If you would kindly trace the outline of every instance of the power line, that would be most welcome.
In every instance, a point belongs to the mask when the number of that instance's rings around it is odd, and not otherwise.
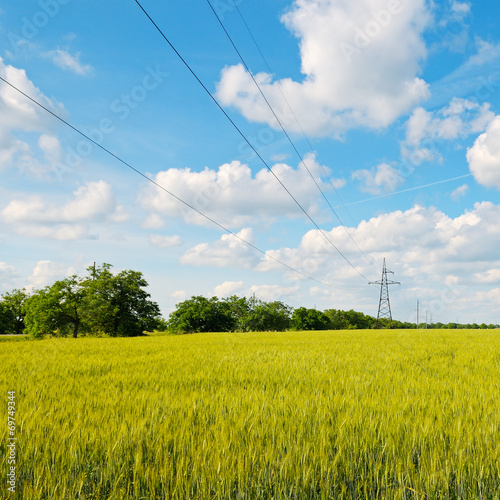
[[[236,52],[255,85],[269,108],[284,134],[307,171],[332,212],[339,222],[349,237],[370,265],[379,271],[374,264],[366,255],[352,236],[336,211],[330,202],[307,166],[304,160],[266,96],[236,45],[213,6],[210,0],[206,0],[219,23]],[[311,150],[315,150],[314,149],[300,123],[284,93],[282,88],[278,80],[276,80],[277,85],[282,96]],[[262,58],[271,75],[274,75],[265,57],[235,1],[233,0],[235,6],[258,51]],[[338,197],[342,205],[345,206],[331,179],[328,175],[323,165],[319,162],[334,191]]]
[[[259,45],[235,0],[233,0],[236,9],[251,38],[267,68],[270,74],[274,77],[276,77],[270,66]],[[309,147],[313,152],[314,148],[310,141],[300,123],[294,111],[284,93],[280,83],[277,79],[275,81],[282,97],[285,102]],[[335,186],[328,175],[323,165],[322,164],[323,171],[330,182],[334,191],[341,202],[342,206],[344,204]]]
[[[169,39],[141,4],[139,0],[135,0],[135,2],[167,43],[208,95],[224,115],[269,171],[275,178],[300,209],[328,242],[345,261],[365,280],[369,281],[340,250],[330,239],[303,207],[279,178],[242,131],[231,118],[215,97],[201,80],[196,73],[178,51]]]
[[[337,287],[317,279],[293,267],[274,257],[243,238],[201,211],[189,203],[185,201],[167,189],[138,169],[111,151],[51,110],[4,78],[0,75],[0,80],[18,92],[39,107],[64,124],[125,166],[154,185],[158,188],[171,196],[181,203],[197,213],[213,224],[236,238],[258,252],[295,273],[329,288],[340,289],[347,289],[342,287]]]

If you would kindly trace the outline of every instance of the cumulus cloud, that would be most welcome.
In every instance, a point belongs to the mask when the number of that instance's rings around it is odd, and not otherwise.
[[[154,246],[161,248],[168,248],[181,246],[184,243],[181,237],[177,235],[170,236],[154,235],[150,235],[150,243]]]
[[[0,262],[0,288],[12,287],[13,281],[18,274],[16,269],[12,266],[4,262]]]
[[[500,206],[487,202],[475,204],[474,209],[452,219],[436,208],[416,206],[409,210],[387,213],[360,223],[358,227],[348,228],[352,237],[370,259],[377,262],[386,256],[391,264],[399,268],[403,278],[419,283],[432,278],[433,283],[446,284],[450,276],[457,276],[460,284],[466,284],[476,272],[491,268],[492,262],[499,262],[498,249],[500,230],[497,221],[500,216]],[[319,231],[313,229],[304,235],[298,247],[270,250],[266,253],[322,281],[341,286],[347,286],[351,283],[359,283],[360,277],[339,255],[334,255],[331,247]],[[378,276],[342,227],[336,227],[326,234],[329,238],[363,274],[375,280]],[[282,269],[276,261],[266,258],[259,263],[258,268],[265,271]],[[294,279],[303,279],[298,275]]]
[[[70,71],[76,74],[84,76],[92,73],[94,69],[90,65],[81,63],[80,58],[80,53],[73,55],[67,50],[63,49],[56,49],[51,51],[50,51],[45,54],[54,64],[64,70]]]
[[[300,128],[284,105],[281,90],[285,94],[303,130],[312,135],[323,136],[338,136],[350,129],[360,127],[378,129],[387,126],[430,95],[427,84],[419,76],[422,62],[427,55],[423,34],[431,19],[426,0],[417,0],[410,2],[388,2],[384,0],[296,0],[292,8],[282,18],[283,23],[299,40],[303,81],[295,81],[289,78],[274,82],[270,74],[258,73],[255,77],[269,101],[288,130],[300,132]],[[217,96],[223,105],[234,107],[248,119],[277,127],[277,122],[242,64],[224,68],[217,86]]]
[[[466,184],[462,184],[464,185],[460,186],[453,191],[450,195],[451,198],[456,201],[465,196],[469,189],[469,186]]]
[[[467,18],[471,15],[471,6],[470,2],[454,0],[448,0],[448,3],[442,2],[434,5],[435,16],[439,18],[439,26],[445,29],[441,37],[441,42],[435,45],[453,52],[464,52],[469,40],[468,26],[466,22]],[[450,24],[455,24],[454,29],[450,29]]]
[[[435,144],[439,141],[456,139],[466,137],[472,134],[484,131],[495,116],[488,103],[480,104],[474,101],[458,98],[454,98],[448,105],[436,111],[428,111],[421,107],[416,108],[406,123],[406,137],[400,146],[404,157],[411,156],[417,163],[424,160],[428,161],[440,158]]]
[[[0,128],[0,169],[7,168],[14,164],[15,160],[17,160],[19,166],[23,160],[30,158],[30,148],[26,143],[18,139],[8,132],[7,130]]]
[[[404,179],[399,170],[385,163],[383,163],[370,170],[364,169],[353,172],[352,177],[354,179],[362,182],[361,190],[376,195],[394,191],[403,183]]]
[[[401,282],[405,297],[397,286],[392,290],[396,317],[415,321],[412,307],[409,312],[407,303],[420,299],[422,306],[432,312],[435,321],[455,321],[458,316],[465,321],[464,311],[477,310],[477,317],[494,319],[491,312],[498,306],[489,290],[491,286],[500,287],[500,257],[497,252],[500,236],[500,205],[482,201],[460,215],[453,217],[434,207],[415,206],[408,210],[385,213],[361,222],[357,226],[347,228],[355,243],[342,227],[336,227],[325,233],[353,265],[355,269],[337,253],[318,230],[311,230],[304,234],[297,246],[268,249],[263,256],[232,236],[226,235],[213,242],[200,244],[186,252],[180,264],[224,268],[250,269],[264,273],[279,273],[282,283],[266,286],[248,286],[234,278],[219,285],[215,289],[218,296],[226,296],[234,293],[248,296],[255,292],[256,296],[264,300],[283,300],[288,303],[304,304],[305,293],[323,308],[353,308],[375,314],[379,290],[375,287],[367,287],[367,281],[380,279],[382,260],[386,257],[389,268],[396,272],[394,279]],[[248,241],[254,242],[252,231],[247,229],[238,234]],[[312,281],[306,280],[307,275],[329,286],[320,286]],[[278,260],[299,271],[295,272],[279,264]],[[366,276],[366,281],[358,272]]]
[[[467,158],[471,172],[478,183],[487,187],[494,187],[500,190],[500,114],[491,122],[486,131],[477,138],[474,144],[467,152]]]
[[[171,297],[177,300],[184,300],[187,296],[187,292],[183,290],[179,290],[174,292],[171,294]]]
[[[453,19],[456,21],[461,21],[467,16],[471,13],[471,4],[468,2],[464,2],[453,0],[451,3],[451,11],[453,14]]]
[[[299,286],[291,286],[269,285],[255,285],[250,287],[249,291],[252,295],[255,294],[256,298],[266,301],[286,301],[286,297],[296,294],[299,290]]]
[[[180,258],[180,263],[184,265],[224,267],[252,268],[258,260],[258,256],[255,250],[250,247],[247,243],[255,244],[253,232],[252,228],[244,228],[239,233],[233,234],[225,234],[217,241],[213,243],[201,243],[190,249]]]
[[[0,262],[0,274],[3,275],[11,275],[11,276],[16,274],[16,271],[14,267],[9,265],[4,262]]]
[[[500,284],[500,267],[490,269],[485,272],[479,273],[475,273],[475,278],[478,282],[482,283],[493,284]]]
[[[88,224],[92,222],[122,222],[128,219],[124,209],[117,201],[110,185],[103,180],[95,182],[89,182],[73,191],[73,198],[61,206],[48,202],[39,196],[35,196],[25,199],[11,201],[1,212],[2,219],[13,226],[16,232],[36,238],[48,238],[60,240],[71,240],[90,237]]]
[[[38,143],[40,148],[43,152],[48,161],[52,163],[59,162],[61,159],[62,151],[62,147],[57,137],[50,135],[46,134],[42,134],[39,138]]]
[[[236,161],[220,166],[218,170],[206,168],[200,172],[195,172],[188,168],[182,169],[173,168],[158,173],[154,178],[155,182],[218,222],[227,226],[236,227],[255,222],[257,218],[270,218],[278,216],[295,217],[304,214],[280,184],[275,175],[310,214],[315,215],[320,211],[316,201],[321,196],[309,173],[311,173],[324,191],[331,189],[331,183],[322,181],[325,170],[316,160],[313,154],[305,155],[304,162],[295,169],[284,163],[275,164],[272,168],[273,173],[264,168],[254,175],[248,165]],[[139,195],[139,204],[150,213],[145,223],[146,227],[160,227],[163,217],[181,217],[190,224],[211,225],[209,221],[164,191],[152,185],[147,185]],[[341,186],[338,181],[334,180],[334,185]]]
[[[216,286],[214,290],[215,295],[222,298],[224,297],[228,297],[237,293],[241,292],[244,286],[243,281],[228,281]]]
[[[37,263],[29,279],[29,284],[27,288],[29,291],[42,288],[66,277],[76,274],[76,269],[63,263],[50,261],[51,260],[42,260]]]
[[[58,153],[58,147],[51,131],[52,125],[46,113],[7,84],[1,83],[0,88],[0,169],[14,167],[25,173],[39,177],[44,175],[53,168],[43,162],[39,161],[29,145],[17,136],[21,132],[31,132],[40,133],[39,146],[46,160],[50,157],[54,158]],[[66,114],[63,106],[59,103],[46,97],[28,78],[25,71],[6,64],[0,56],[0,75],[15,86],[61,116]]]
[[[231,296],[232,295],[254,296],[259,299],[265,301],[286,301],[286,299],[296,294],[299,290],[299,286],[265,285],[253,285],[247,288],[244,285],[243,281],[227,281],[215,287],[215,295],[222,298]]]
[[[0,128],[4,130],[40,131],[45,132],[48,128],[48,120],[46,114],[34,104],[8,85],[2,84],[0,87]],[[65,111],[61,104],[45,96],[29,79],[26,74],[25,70],[14,67],[5,63],[0,56],[0,75],[15,86],[47,107],[55,111],[64,115]]]

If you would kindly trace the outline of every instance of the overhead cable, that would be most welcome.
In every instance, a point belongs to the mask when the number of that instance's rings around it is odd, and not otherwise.
[[[213,224],[266,257],[285,267],[289,270],[306,278],[327,287],[335,289],[347,289],[347,287],[338,287],[317,279],[289,265],[275,257],[248,241],[192,205],[179,197],[140,170],[111,151],[72,124],[38,101],[1,76],[0,80],[18,92],[39,107],[48,113],[94,145],[149,182],[204,218]]]
[[[225,27],[220,17],[212,6],[210,0],[206,0],[239,57],[250,76],[270,109],[285,135],[316,185],[322,196],[328,205],[330,209],[352,241],[364,257],[369,264],[379,271],[374,264],[362,250],[349,231],[319,185],[316,181],[290,137],[265,95],[261,87],[255,78]],[[236,2],[232,0],[238,12],[241,19],[254,43],[270,74],[274,77],[274,74],[270,67],[251,30]],[[302,134],[312,151],[314,149],[283,91],[280,82],[276,79],[276,83],[282,97],[285,102]],[[328,174],[318,158],[318,161],[330,183],[339,200],[349,216],[353,219]]]
[[[320,233],[341,257],[364,279],[368,282],[369,281],[354,265],[330,239],[309,214],[275,173],[257,150],[239,127],[231,118],[213,94],[209,90],[189,64],[182,56],[162,30],[153,19],[143,6],[139,0],[134,0],[139,7],[152,24],[193,76],[239,134],[269,171],[275,178],[300,209],[317,229]]]

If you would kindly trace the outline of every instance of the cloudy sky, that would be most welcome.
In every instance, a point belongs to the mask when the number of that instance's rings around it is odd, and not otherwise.
[[[150,292],[166,316],[178,302],[193,295],[254,295],[264,300],[280,300],[293,306],[353,309],[377,315],[379,289],[367,282],[379,280],[384,257],[400,286],[390,287],[394,318],[414,321],[416,300],[433,321],[500,322],[500,40],[494,1],[354,0],[211,0],[173,1],[141,0],[145,9],[205,86],[205,90],[133,0],[24,0],[20,2],[0,1],[0,76],[95,141],[88,140],[0,80],[0,294],[16,287],[40,288],[73,273],[83,274],[94,261],[143,272],[150,285]]]

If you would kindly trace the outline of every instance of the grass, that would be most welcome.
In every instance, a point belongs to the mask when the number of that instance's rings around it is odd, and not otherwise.
[[[6,413],[8,389],[16,391],[18,452],[16,499],[312,499],[500,499],[500,403],[500,331],[409,331],[363,331],[209,334],[118,339],[51,339],[35,342],[5,342],[0,353],[4,376],[1,383]],[[0,468],[6,476],[7,424],[0,427]],[[8,497],[6,479],[0,480],[0,496]]]

